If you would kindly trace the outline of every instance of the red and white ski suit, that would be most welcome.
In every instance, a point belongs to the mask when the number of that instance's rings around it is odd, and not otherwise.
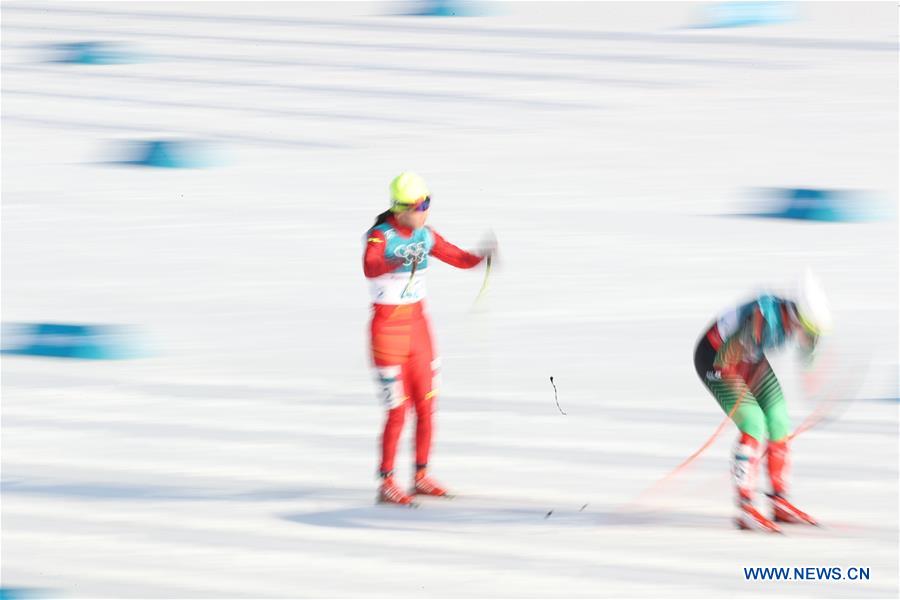
[[[371,326],[371,350],[380,394],[388,410],[382,440],[381,473],[386,474],[393,470],[397,445],[409,406],[414,406],[417,418],[415,442],[416,466],[423,469],[428,464],[432,435],[432,416],[439,384],[440,361],[436,354],[424,305],[425,290],[424,281],[428,255],[459,268],[470,268],[480,263],[484,257],[463,250],[448,242],[428,226],[415,230],[401,226],[391,215],[386,221],[368,230],[364,256],[364,272],[370,284],[373,306]]]

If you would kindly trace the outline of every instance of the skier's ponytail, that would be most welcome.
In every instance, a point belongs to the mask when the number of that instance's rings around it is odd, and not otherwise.
[[[377,216],[373,227],[375,227],[384,223],[392,213],[392,210],[387,210]]]

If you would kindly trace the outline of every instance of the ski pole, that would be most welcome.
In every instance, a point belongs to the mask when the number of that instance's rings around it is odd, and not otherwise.
[[[407,296],[414,279],[418,263],[418,259],[413,259],[412,266],[409,279],[400,297],[405,297]]]
[[[485,274],[483,282],[479,292],[476,298],[475,302],[476,306],[484,296],[488,288],[489,281],[489,277],[491,272],[492,260],[492,255],[488,255],[486,259],[486,263]]]
[[[639,494],[632,504],[637,504],[644,498],[654,492],[683,471],[699,457],[719,436],[727,424],[733,417],[747,392],[749,388],[745,387],[732,408],[713,433],[703,445],[665,476]]]

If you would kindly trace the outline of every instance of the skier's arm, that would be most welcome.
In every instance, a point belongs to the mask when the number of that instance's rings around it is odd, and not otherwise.
[[[762,311],[758,305],[754,306],[754,307],[750,317],[751,331],[750,331],[752,343],[757,347],[762,346],[763,338],[763,329],[765,322],[763,316]]]
[[[454,267],[467,269],[475,266],[481,262],[485,257],[480,255],[468,252],[448,242],[435,231],[431,229],[434,241],[430,254],[436,258]]]
[[[744,357],[741,359],[754,363],[760,361],[763,355],[763,341],[765,321],[759,305],[755,305],[744,326],[741,332],[742,345],[744,348]]]
[[[733,373],[742,362],[758,362],[762,356],[761,341],[763,319],[758,307],[754,307],[750,313],[745,318],[739,328],[724,341],[716,356],[716,364],[721,367],[724,373]]]
[[[397,268],[402,261],[398,259],[396,260],[388,260],[385,255],[385,238],[383,233],[379,231],[370,231],[367,235],[367,239],[364,257],[364,273],[367,278],[374,278],[389,272]]]

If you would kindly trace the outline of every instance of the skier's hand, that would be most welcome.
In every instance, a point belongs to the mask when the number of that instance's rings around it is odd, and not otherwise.
[[[820,340],[819,336],[812,335],[802,331],[798,336],[797,347],[797,354],[798,360],[804,369],[809,370],[813,368],[820,354]]]
[[[806,370],[811,370],[815,367],[821,352],[819,351],[818,344],[814,342],[808,345],[802,344],[798,346],[797,355],[800,365]]]
[[[484,236],[477,252],[481,256],[485,258],[492,258],[495,262],[498,249],[498,244],[497,239],[493,231],[491,230]]]

